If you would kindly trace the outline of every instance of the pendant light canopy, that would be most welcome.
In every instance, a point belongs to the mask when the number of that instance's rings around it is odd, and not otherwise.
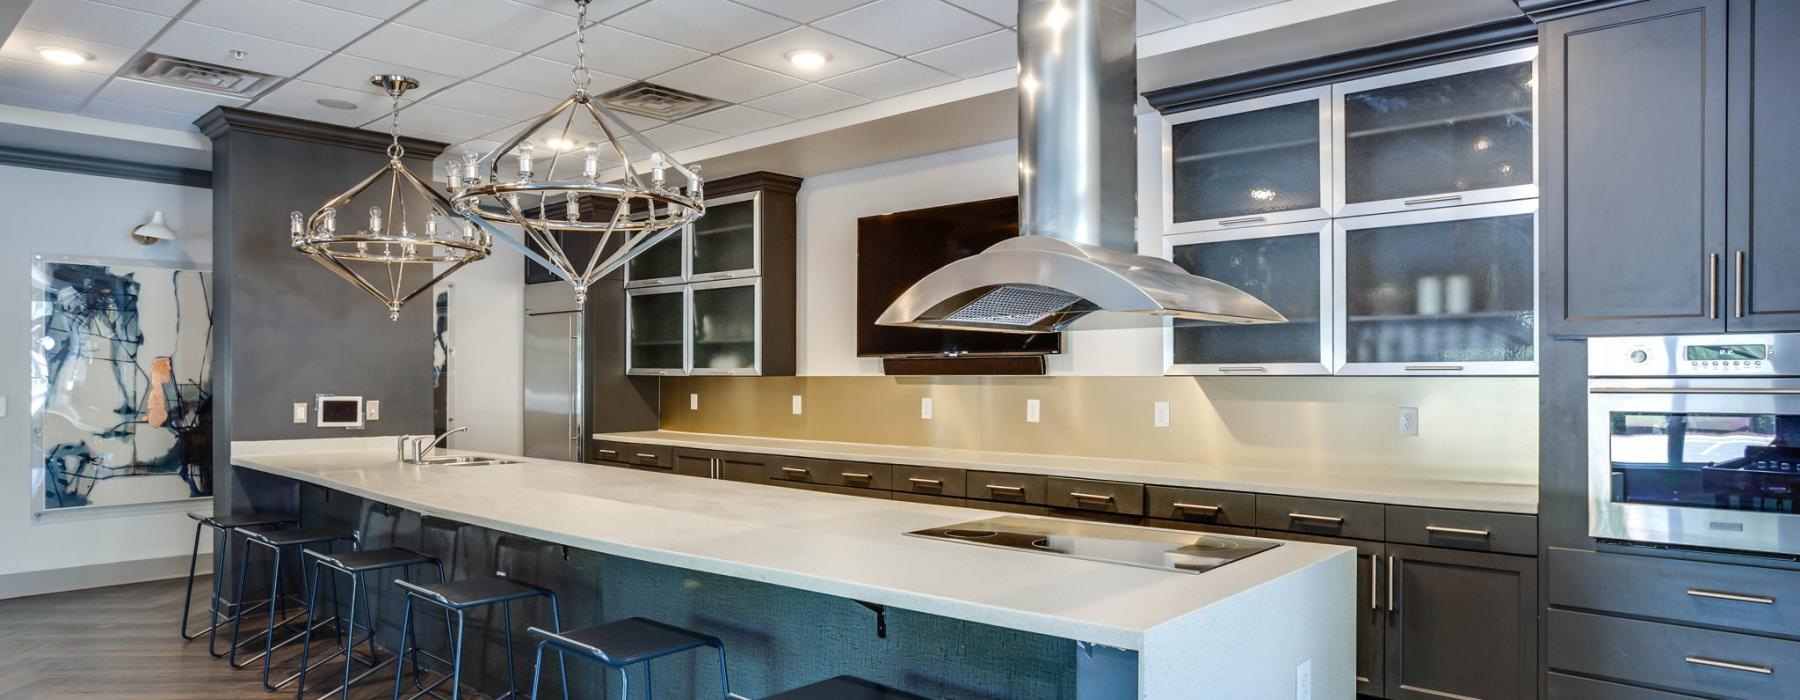
[[[584,303],[588,287],[705,213],[699,165],[690,167],[673,160],[591,94],[584,33],[588,0],[574,0],[578,8],[576,28],[577,62],[571,73],[573,94],[484,157],[469,152],[447,166],[446,179],[458,212],[573,285],[577,303]],[[584,260],[563,247],[570,236],[598,236]],[[615,180],[601,181],[602,171],[620,167],[623,173]]]
[[[407,90],[419,87],[416,80],[398,75],[377,75],[370,82],[383,88],[393,100],[389,162],[347,191],[330,200],[306,218],[297,210],[290,214],[291,247],[306,254],[387,306],[390,320],[397,320],[401,307],[462,266],[489,256],[492,243],[491,235],[460,215],[452,202],[406,168],[398,134],[399,99]],[[366,211],[366,222],[339,222],[339,217],[352,217]]]

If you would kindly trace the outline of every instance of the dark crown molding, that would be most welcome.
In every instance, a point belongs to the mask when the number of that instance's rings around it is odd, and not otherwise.
[[[209,171],[128,161],[23,148],[0,146],[0,164],[31,168],[137,180],[191,187],[212,188],[212,175]]]
[[[389,134],[242,109],[220,106],[196,119],[195,124],[205,136],[215,141],[228,133],[237,132],[255,133],[384,153],[390,142]],[[400,142],[408,156],[428,159],[435,158],[447,148],[449,144],[402,136]]]
[[[734,194],[751,191],[764,191],[796,193],[803,182],[803,178],[767,171],[755,171],[717,180],[710,180],[705,183],[706,194],[710,197]]]
[[[1343,81],[1366,76],[1532,45],[1537,35],[1535,22],[1522,16],[1482,24],[1433,35],[1413,38],[1244,73],[1146,92],[1145,96],[1151,105],[1163,113],[1173,113],[1260,96]]]
[[[1621,5],[1629,4],[1641,0],[1514,0],[1516,5],[1533,21],[1538,23]]]

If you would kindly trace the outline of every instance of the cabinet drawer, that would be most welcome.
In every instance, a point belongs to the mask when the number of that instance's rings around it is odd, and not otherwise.
[[[891,495],[889,492],[870,489],[838,486],[828,484],[810,483],[799,481],[777,479],[770,482],[775,485],[786,488],[827,493],[846,496],[880,499],[889,499]]]
[[[885,490],[890,488],[893,466],[885,464],[857,462],[831,461],[828,465],[827,483],[849,487]]]
[[[672,469],[674,448],[670,446],[647,445],[603,440],[595,441],[595,458],[601,461],[612,462],[641,466]]]
[[[1395,506],[1385,506],[1385,539],[1390,542],[1536,556],[1537,552],[1537,520],[1535,516],[1474,511]]]
[[[830,473],[830,463],[825,460],[782,456],[774,456],[769,459],[766,468],[767,478],[773,481],[786,481],[822,484],[829,483]]]
[[[895,465],[893,469],[892,482],[892,489],[897,492],[908,492],[953,497],[963,497],[967,492],[964,470],[949,468],[906,465]]]
[[[1800,698],[1800,642],[1554,609],[1548,612],[1549,666],[1555,669],[1716,696],[1751,698]]]
[[[1147,504],[1146,515],[1152,518],[1210,525],[1252,528],[1256,526],[1256,494],[1161,486],[1146,487]]]
[[[963,507],[967,506],[966,500],[960,497],[943,496],[903,491],[895,491],[890,494],[892,499],[898,501],[936,505]]]
[[[1142,515],[1144,511],[1144,488],[1142,484],[1057,477],[1047,477],[1045,483],[1046,504],[1056,508],[1126,515]]]
[[[1150,518],[1146,518],[1143,524],[1149,527],[1153,527],[1207,533],[1212,533],[1243,536],[1257,536],[1257,532],[1254,528],[1219,525],[1215,525],[1207,523]]]
[[[1257,527],[1264,529],[1284,530],[1303,533],[1373,540],[1382,540],[1384,533],[1384,506],[1377,504],[1259,494],[1257,498]]]
[[[1559,549],[1549,550],[1549,604],[1777,635],[1800,636],[1800,572],[1640,556]]]
[[[1682,695],[1557,673],[1548,673],[1547,678],[1547,700],[1699,700],[1696,696]]]
[[[767,468],[768,458],[762,455],[755,455],[725,452],[716,453],[719,462],[719,478],[726,480],[754,483],[759,483],[767,480]]]
[[[966,479],[967,495],[971,498],[1013,503],[1044,504],[1046,477],[1039,475],[1019,474],[979,471],[969,471]]]

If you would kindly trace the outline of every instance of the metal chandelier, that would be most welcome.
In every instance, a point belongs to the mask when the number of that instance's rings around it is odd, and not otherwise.
[[[588,287],[704,214],[703,187],[698,165],[687,167],[671,158],[591,94],[584,29],[588,0],[574,0],[578,8],[576,28],[577,62],[570,74],[574,87],[573,94],[484,157],[469,152],[447,166],[446,178],[457,212],[574,286],[577,304],[585,302]],[[563,234],[599,235],[591,254],[580,260],[565,249]],[[600,181],[602,169],[622,166],[618,180]],[[547,165],[538,157],[534,137],[551,150]],[[647,173],[634,166],[633,159],[647,155]],[[512,166],[512,172],[502,174],[503,166]]]

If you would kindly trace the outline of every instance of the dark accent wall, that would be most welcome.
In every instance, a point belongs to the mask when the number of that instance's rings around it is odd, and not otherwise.
[[[386,161],[387,135],[221,107],[195,122],[213,142],[215,313],[215,459],[216,507],[222,512],[250,504],[248,491],[233,481],[229,461],[230,441],[429,433],[432,429],[431,322],[430,294],[421,295],[392,322],[379,302],[289,246],[288,212],[297,210],[310,214],[319,204],[349,188]],[[315,428],[308,424],[292,423],[292,403],[309,402],[319,393],[354,395],[381,401],[381,418],[362,431]],[[407,162],[422,176],[430,174],[430,161],[445,145],[406,138]]]

